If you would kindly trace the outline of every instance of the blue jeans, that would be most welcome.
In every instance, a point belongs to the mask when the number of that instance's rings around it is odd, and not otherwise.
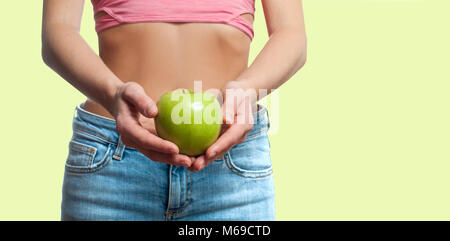
[[[235,146],[220,159],[216,160],[199,172],[191,172],[185,167],[174,166],[153,161],[136,150],[123,144],[117,131],[114,120],[88,112],[79,103],[75,110],[72,126],[73,134],[68,146],[69,151],[65,166],[61,212],[61,220],[274,220],[275,215],[274,196],[274,186],[269,141],[267,135],[269,124],[266,108],[261,108],[255,115],[255,124],[244,142]]]

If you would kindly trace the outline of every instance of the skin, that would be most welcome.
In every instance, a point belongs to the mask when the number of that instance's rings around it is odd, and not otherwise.
[[[263,96],[254,96],[244,92],[235,98],[227,98],[227,90],[238,89],[253,90],[266,89],[270,91],[282,85],[306,63],[306,38],[301,0],[262,0],[265,18],[270,38],[253,63],[247,67],[251,39],[241,31],[228,25],[207,23],[145,23],[125,24],[105,30],[99,34],[99,56],[88,45],[80,35],[80,24],[85,0],[44,0],[42,35],[42,56],[45,63],[88,98],[83,107],[88,111],[116,120],[117,129],[125,145],[135,148],[152,160],[179,166],[186,166],[192,171],[199,171],[214,160],[219,158],[235,145],[243,141],[247,132],[252,128],[251,112],[255,111],[255,102]],[[203,80],[203,90],[213,88],[222,90],[224,125],[221,136],[201,157],[191,157],[179,154],[178,146],[157,136],[154,125],[154,118],[158,112],[156,102],[163,93],[179,88],[193,89],[193,80]],[[246,123],[236,122],[241,116],[247,116]],[[252,16],[247,14],[242,17],[252,22]]]

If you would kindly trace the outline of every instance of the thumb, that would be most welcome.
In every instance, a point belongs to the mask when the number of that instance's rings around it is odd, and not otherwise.
[[[123,92],[123,98],[127,101],[131,103],[141,114],[148,118],[152,118],[156,116],[158,112],[158,110],[156,104],[145,92],[143,88],[139,84],[135,83],[129,83],[129,84],[125,89]]]

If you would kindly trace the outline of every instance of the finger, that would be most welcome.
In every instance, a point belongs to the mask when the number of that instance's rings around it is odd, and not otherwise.
[[[238,105],[236,110],[235,112],[236,118],[235,122],[238,124],[252,124],[254,123],[252,111],[252,104],[251,100],[249,96],[245,96]]]
[[[247,136],[247,134],[244,134],[238,142],[238,144],[240,144],[244,142]]]
[[[198,164],[197,165],[196,170],[201,170],[215,160],[223,158],[223,157],[233,146],[243,142],[244,138],[245,140],[245,136],[244,134],[243,138],[239,139],[238,143],[231,145],[227,148],[222,150],[214,155],[209,157],[208,159],[204,156],[202,161]],[[195,164],[194,162],[193,165]]]
[[[191,167],[192,163],[191,158],[185,155],[179,154],[167,154],[149,150],[141,150],[139,151],[148,157],[153,161],[155,161],[165,163],[170,165],[179,166]]]
[[[220,135],[222,135],[225,131],[226,133],[226,130],[231,126],[229,125],[222,125],[220,132],[219,136]]]
[[[233,146],[239,143],[239,142],[243,137],[251,128],[252,125],[248,124],[236,124],[234,125],[233,125],[219,137],[217,141],[210,147],[208,149],[206,152],[206,159],[214,159],[218,157],[218,155],[228,150]]]
[[[133,141],[131,140],[133,139],[130,139],[124,136],[120,136],[122,142],[125,146],[130,147],[135,149],[139,149],[139,146]]]
[[[132,139],[134,143],[138,146],[143,149],[148,149],[159,152],[173,154],[177,154],[179,151],[178,147],[173,143],[165,140],[155,135],[151,134],[148,130],[144,128],[134,119],[130,117],[118,117],[117,127],[120,134],[128,139]]]
[[[205,166],[209,165],[212,162],[218,159],[220,159],[224,157],[224,156],[234,145],[239,144],[242,138],[241,138],[238,143],[236,143],[232,145],[225,149],[224,149],[218,153],[217,153],[213,156],[209,157],[209,159],[208,160],[205,156]]]
[[[194,165],[198,165],[200,164],[195,164],[199,158],[200,157],[191,157],[191,163],[192,163],[190,167],[189,168],[188,167],[189,171],[193,172],[198,170],[194,167]]]
[[[234,124],[235,110],[236,101],[233,94],[229,94],[228,97],[225,97],[224,104],[222,105],[223,117],[223,122],[226,124]],[[234,91],[232,90],[225,90],[228,91]]]
[[[124,89],[123,96],[124,99],[129,102],[135,107],[136,107],[138,111],[146,117],[151,118],[155,117],[157,115],[158,111],[157,107],[154,101],[147,95],[142,87],[138,84],[130,84],[129,86]]]
[[[195,159],[195,160],[189,168],[189,169],[191,172],[198,171],[202,170],[206,165],[205,158],[203,155],[199,157]]]
[[[190,157],[192,165],[196,160],[198,158],[194,157]]]

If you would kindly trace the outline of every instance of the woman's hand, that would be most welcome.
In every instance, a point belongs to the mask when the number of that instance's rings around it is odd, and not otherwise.
[[[222,133],[216,142],[208,148],[205,154],[196,158],[191,156],[192,162],[192,166],[188,169],[191,171],[197,171],[201,170],[213,161],[220,158],[234,146],[244,141],[246,137],[246,133],[252,129],[253,125],[253,116],[252,108],[256,102],[257,96],[256,91],[253,89],[248,87],[242,82],[233,81],[228,83],[222,90],[222,94],[224,99],[222,107],[223,115],[223,120]]]
[[[180,149],[173,143],[162,139],[143,127],[139,121],[139,113],[148,118],[153,118],[157,115],[158,111],[156,104],[145,92],[143,88],[138,83],[132,82],[127,82],[120,87],[117,91],[110,112],[115,117],[117,130],[121,137],[123,143],[136,149],[152,160],[178,166],[182,166],[191,167],[191,158],[185,155],[178,154]]]

